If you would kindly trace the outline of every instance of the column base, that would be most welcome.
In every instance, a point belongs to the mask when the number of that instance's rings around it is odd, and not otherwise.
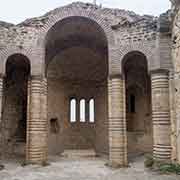
[[[35,161],[31,160],[26,160],[25,163],[25,165],[34,165],[47,166],[49,165],[48,160],[40,161],[33,160]]]
[[[129,167],[128,163],[124,164],[123,165],[116,162],[113,162],[109,161],[106,165],[111,168],[116,168],[114,169],[123,168],[128,168]]]
[[[153,152],[154,159],[155,159],[159,161],[165,161],[170,162],[171,160],[171,154],[172,150],[171,146],[165,145],[154,145]]]

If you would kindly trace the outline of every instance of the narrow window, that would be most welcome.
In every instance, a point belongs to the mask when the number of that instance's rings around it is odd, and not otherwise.
[[[85,99],[81,99],[80,102],[80,122],[85,122],[86,121],[85,118]]]
[[[94,103],[94,99],[90,99],[89,104],[89,122],[94,123],[95,121],[95,112]]]
[[[76,122],[76,99],[71,99],[70,102],[70,122],[73,122],[71,123]]]
[[[130,97],[130,111],[131,113],[135,113],[135,96],[131,94]]]

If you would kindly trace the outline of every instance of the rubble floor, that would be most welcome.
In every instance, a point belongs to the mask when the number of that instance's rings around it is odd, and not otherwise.
[[[79,157],[73,158],[58,156],[53,156],[48,159],[50,159],[50,165],[44,167],[36,165],[21,166],[22,161],[18,160],[6,160],[1,161],[1,164],[5,165],[5,169],[0,172],[0,180],[180,180],[180,176],[176,175],[163,175],[156,172],[152,172],[144,168],[144,156],[139,156],[133,159],[130,164],[130,168],[117,169],[113,169],[104,165],[107,163],[107,159],[103,158],[93,157]]]

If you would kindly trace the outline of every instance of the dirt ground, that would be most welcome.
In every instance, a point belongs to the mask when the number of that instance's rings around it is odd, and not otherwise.
[[[5,164],[5,169],[0,172],[0,180],[180,180],[180,176],[172,175],[162,175],[156,172],[152,172],[144,168],[144,163],[143,165],[144,160],[143,156],[138,157],[133,159],[130,164],[130,168],[117,169],[113,169],[106,166],[107,161],[105,158],[85,157],[72,158],[66,157],[54,156],[49,158],[51,162],[49,166],[43,167],[35,165],[31,165],[23,167],[21,165],[22,162],[14,161],[16,160],[1,161],[1,164]]]

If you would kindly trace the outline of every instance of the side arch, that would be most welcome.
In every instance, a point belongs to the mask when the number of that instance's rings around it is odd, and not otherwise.
[[[22,48],[22,49],[18,47],[7,47],[1,51],[0,52],[0,74],[5,75],[6,73],[6,63],[9,57],[15,54],[19,54],[24,56],[28,58],[26,59],[29,59],[29,63],[30,63],[31,70],[30,74],[32,75],[36,75],[37,73],[40,74],[41,71],[37,70],[36,63],[33,52],[32,48]],[[40,71],[40,72],[39,72],[37,71]]]
[[[122,46],[121,48],[117,50],[119,52],[117,52],[119,59],[120,75],[123,71],[123,66],[122,68],[123,61],[126,56],[127,55],[132,52],[138,52],[144,55],[146,58],[147,59],[148,71],[152,71],[151,70],[160,68],[160,62],[155,60],[156,56],[156,51],[155,47],[151,46],[146,43],[142,43],[144,42],[140,43],[133,43]]]

